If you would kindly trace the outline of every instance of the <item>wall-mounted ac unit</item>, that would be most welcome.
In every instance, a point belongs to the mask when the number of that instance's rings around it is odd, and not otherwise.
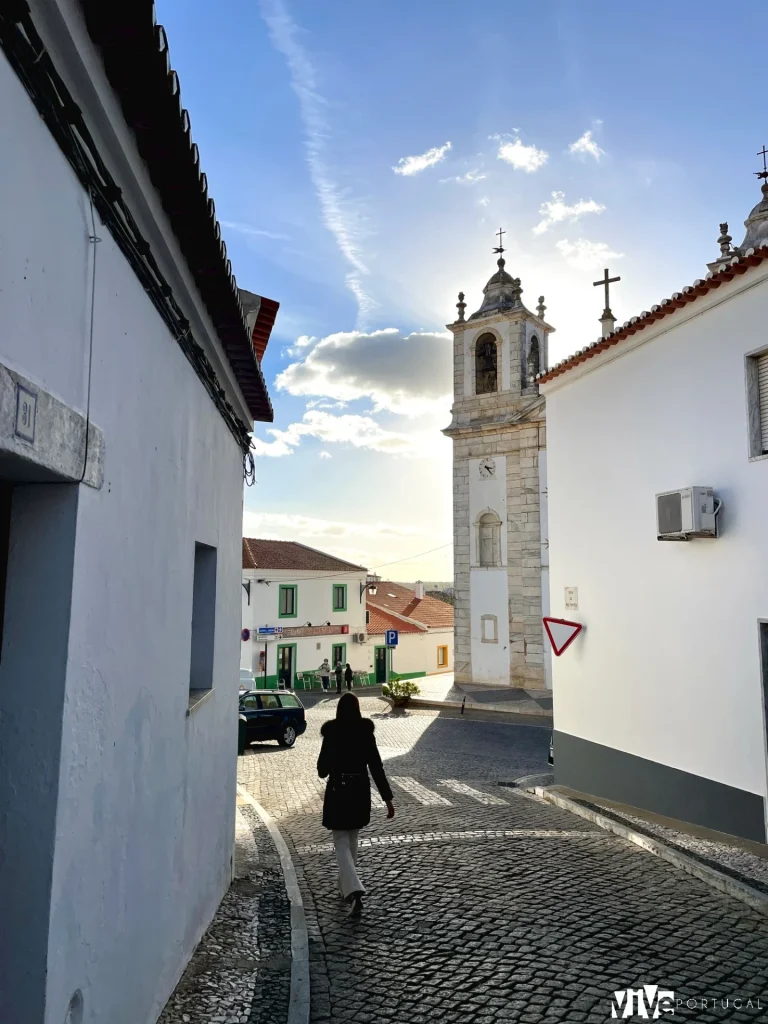
[[[656,495],[657,531],[657,540],[686,541],[694,537],[717,537],[717,516],[721,508],[721,502],[716,500],[711,487],[694,486]]]
[[[361,644],[366,642],[366,633],[354,633],[353,636],[353,642],[356,643],[361,643]]]

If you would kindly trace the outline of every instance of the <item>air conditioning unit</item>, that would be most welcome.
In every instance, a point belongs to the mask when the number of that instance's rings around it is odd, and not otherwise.
[[[354,633],[353,636],[353,642],[356,643],[361,643],[361,644],[366,642],[366,633]]]
[[[657,529],[657,540],[686,541],[695,537],[717,537],[717,517],[723,504],[716,500],[711,487],[693,486],[686,488],[656,495]]]

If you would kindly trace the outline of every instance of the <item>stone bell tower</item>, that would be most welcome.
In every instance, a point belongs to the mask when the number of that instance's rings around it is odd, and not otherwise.
[[[454,399],[451,424],[443,432],[453,440],[455,603],[455,681],[536,688],[548,685],[541,615],[548,613],[548,544],[546,534],[546,448],[544,399],[538,395],[537,374],[547,368],[548,338],[553,329],[544,319],[544,298],[540,297],[535,314],[523,305],[521,281],[506,272],[501,243],[496,271],[486,284],[482,306],[466,320],[464,294],[459,294],[457,321],[447,326],[454,336]]]

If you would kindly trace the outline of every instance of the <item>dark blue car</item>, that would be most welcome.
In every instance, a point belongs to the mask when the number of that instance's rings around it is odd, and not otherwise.
[[[241,755],[250,743],[255,741],[276,740],[281,746],[292,747],[297,737],[306,731],[306,722],[305,709],[294,693],[281,691],[259,690],[248,690],[239,694],[239,737],[238,750]]]

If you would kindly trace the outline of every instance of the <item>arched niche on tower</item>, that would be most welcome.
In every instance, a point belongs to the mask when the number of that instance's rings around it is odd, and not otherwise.
[[[495,330],[480,330],[472,342],[470,351],[471,359],[472,386],[471,395],[480,396],[496,393],[502,389],[502,339]]]
[[[487,508],[478,515],[475,521],[476,539],[476,557],[477,565],[484,568],[498,567],[502,565],[501,536],[501,530],[502,522],[498,514],[493,509]]]
[[[526,382],[528,387],[535,386],[536,377],[541,369],[541,344],[538,336],[535,332],[529,339],[526,363]]]

